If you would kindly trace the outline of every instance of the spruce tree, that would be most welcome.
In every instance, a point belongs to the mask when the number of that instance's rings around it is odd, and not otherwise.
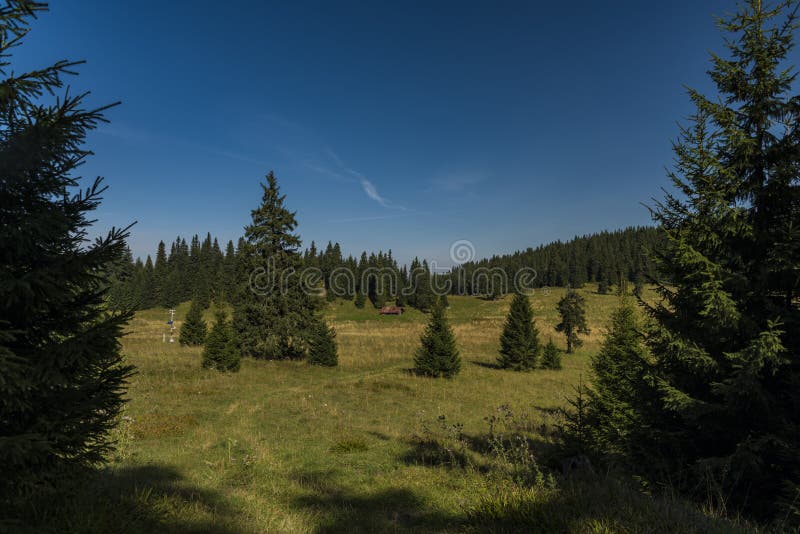
[[[182,345],[189,345],[196,346],[204,343],[207,332],[207,326],[203,318],[203,306],[198,298],[192,300],[190,307],[184,322],[181,327],[179,337],[179,343]]]
[[[164,241],[159,241],[157,248],[156,258],[154,266],[153,279],[153,300],[154,304],[163,306],[165,298],[164,293],[167,282],[168,271],[166,247]]]
[[[415,295],[414,299],[415,303],[415,307],[422,311],[429,311],[435,306],[437,299],[431,287],[431,272],[427,260],[423,260],[416,275]]]
[[[359,290],[356,294],[354,303],[356,307],[356,308],[363,309],[365,305],[366,301],[366,297],[365,293]]]
[[[284,207],[285,196],[281,195],[275,176],[271,171],[261,186],[263,195],[260,206],[251,212],[252,223],[246,227],[243,248],[239,253],[239,275],[243,281],[234,308],[234,321],[243,355],[268,359],[301,358],[306,354],[309,330],[315,319],[315,311],[320,303],[303,289],[296,272],[301,267],[302,257],[299,251],[301,240],[294,232],[297,225],[295,214]]]
[[[649,359],[635,310],[623,296],[622,304],[612,315],[610,328],[604,339],[600,352],[592,358],[592,381],[593,389],[589,391],[589,410],[594,446],[608,454],[631,453],[630,439],[631,432],[641,431],[642,422],[636,413],[638,387],[645,380]]]
[[[551,338],[550,338],[543,351],[541,363],[541,367],[544,369],[561,369],[562,365],[560,352]]]
[[[417,351],[414,360],[416,373],[424,376],[453,378],[460,370],[461,362],[454,335],[447,321],[444,308],[438,298],[432,309],[430,320],[421,337],[421,345]]]
[[[730,507],[744,507],[758,515],[786,514],[800,491],[800,311],[798,266],[800,262],[800,189],[798,182],[798,132],[800,128],[794,71],[785,65],[793,46],[796,4],[782,1],[769,8],[759,0],[747,0],[735,14],[719,22],[726,33],[727,55],[714,55],[710,74],[718,93],[710,98],[690,89],[689,94],[696,110],[675,145],[676,165],[670,176],[677,190],[654,208],[654,216],[666,235],[667,245],[655,257],[663,282],[657,288],[664,302],[650,309],[656,324],[648,334],[648,344],[655,361],[635,408],[651,431],[639,441],[640,465],[648,467],[652,477],[684,480],[686,489],[716,484]]]
[[[309,341],[309,348],[308,363],[317,365],[333,367],[338,365],[338,352],[335,337],[336,334],[334,329],[328,326],[324,320],[321,318],[316,321],[311,330]]]
[[[92,153],[83,147],[88,133],[103,121],[106,108],[87,109],[83,94],[64,91],[64,80],[81,62],[61,61],[43,69],[11,74],[11,52],[28,32],[29,22],[45,6],[31,2],[9,1],[0,10],[0,73],[3,77],[0,104],[0,329],[0,504],[77,467],[91,466],[103,461],[113,444],[107,439],[122,406],[125,382],[132,372],[120,355],[120,336],[133,311],[108,312],[106,305],[113,267],[125,258],[127,229],[112,228],[107,234],[90,240],[91,212],[99,206],[105,188],[100,177],[80,189],[76,170]],[[60,98],[50,100],[49,96],[61,92]]]
[[[500,355],[497,361],[502,368],[520,371],[533,369],[536,365],[540,349],[538,336],[539,334],[534,322],[532,308],[528,297],[521,293],[515,293],[510,308],[500,340]]]
[[[561,321],[556,327],[556,330],[565,334],[567,346],[566,352],[569,354],[582,345],[582,341],[578,336],[582,334],[587,336],[590,332],[585,317],[585,299],[572,289],[569,289],[564,297],[559,301],[557,305]]]
[[[144,264],[141,288],[140,309],[147,309],[157,305],[158,301],[155,285],[154,268],[151,257],[148,255]]]
[[[233,241],[229,240],[226,246],[225,254],[222,263],[220,277],[221,275],[221,286],[222,290],[221,301],[231,303],[233,302],[236,292],[236,255]]]
[[[227,320],[226,313],[221,310],[216,312],[215,323],[206,337],[205,344],[202,356],[202,367],[208,369],[213,369],[225,372],[235,372],[240,369],[241,361],[241,353],[235,338],[235,332]]]

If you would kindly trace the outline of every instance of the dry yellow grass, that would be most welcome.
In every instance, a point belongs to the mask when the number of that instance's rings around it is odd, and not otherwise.
[[[562,406],[573,385],[587,373],[590,357],[598,348],[607,318],[619,300],[614,295],[599,295],[585,288],[591,333],[575,355],[564,355],[564,370],[518,373],[490,368],[497,355],[499,335],[510,298],[493,302],[467,297],[451,297],[450,317],[463,360],[462,374],[452,380],[425,379],[408,373],[426,317],[414,310],[400,317],[382,317],[373,309],[358,310],[350,303],[333,303],[326,314],[337,331],[341,364],[334,369],[311,367],[301,362],[244,360],[240,373],[224,374],[200,369],[200,350],[162,342],[168,313],[158,308],[137,314],[123,343],[127,359],[139,369],[130,384],[129,403],[116,434],[120,446],[109,467],[93,485],[77,492],[71,503],[80,513],[70,513],[71,508],[52,513],[64,530],[113,532],[158,530],[235,532],[400,531],[459,531],[469,527],[469,511],[485,496],[486,478],[477,471],[423,465],[413,460],[413,437],[439,416],[464,424],[464,432],[476,437],[486,432],[485,418],[501,403],[531,415],[532,421],[551,425],[546,409]],[[555,305],[563,289],[532,297],[543,342],[551,335],[563,347],[563,338],[552,329],[557,322]],[[178,327],[189,306],[178,306]]]

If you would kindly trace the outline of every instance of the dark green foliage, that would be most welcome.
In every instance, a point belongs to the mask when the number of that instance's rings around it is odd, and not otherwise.
[[[565,454],[583,454],[589,451],[592,445],[589,406],[589,399],[590,391],[581,378],[577,386],[573,386],[573,394],[566,399],[568,407],[563,411],[564,421],[562,429],[564,437]]]
[[[243,281],[234,305],[234,323],[242,352],[246,356],[267,359],[298,359],[306,355],[309,330],[315,319],[315,311],[319,304],[318,299],[308,294],[301,285],[299,276],[289,276],[302,266],[302,257],[298,251],[302,241],[294,232],[297,224],[294,213],[284,207],[285,196],[281,195],[275,176],[270,172],[261,186],[263,195],[260,206],[251,212],[252,223],[246,227],[243,248],[239,252],[239,275]]]
[[[521,293],[516,293],[513,298],[503,331],[500,338],[500,355],[497,361],[502,368],[520,371],[533,369],[536,365],[540,349],[538,337],[539,334],[534,322],[533,313],[530,302],[527,296]]]
[[[689,94],[696,109],[674,146],[676,165],[670,177],[677,191],[656,206],[652,214],[663,230],[667,244],[654,255],[662,282],[657,285],[663,301],[648,309],[653,320],[645,338],[653,361],[640,371],[638,342],[631,326],[620,316],[606,346],[607,353],[628,359],[624,370],[602,357],[596,364],[605,384],[598,390],[608,423],[635,429],[618,437],[605,427],[601,435],[611,453],[621,449],[644,476],[657,483],[668,483],[729,510],[742,509],[754,515],[798,523],[797,503],[800,487],[800,311],[798,266],[800,262],[800,190],[798,175],[800,118],[793,71],[785,63],[792,48],[796,6],[780,2],[769,8],[759,0],[749,0],[719,25],[727,32],[728,57],[714,55],[710,75],[719,93],[708,98],[690,89]]]
[[[207,331],[207,326],[203,318],[203,307],[199,299],[194,299],[191,304],[190,308],[182,325],[179,336],[179,343],[182,345],[201,345],[204,343]]]
[[[582,341],[579,337],[580,334],[586,335],[590,333],[585,316],[585,299],[574,291],[570,289],[557,305],[561,321],[556,327],[556,330],[565,334],[567,345],[567,354],[572,353],[574,349],[582,345]]]
[[[551,338],[550,338],[543,351],[541,362],[541,367],[545,369],[561,369],[562,365],[560,352]]]
[[[593,389],[589,391],[589,408],[592,431],[592,442],[595,447],[607,453],[630,453],[631,449],[630,437],[632,433],[640,432],[642,428],[641,418],[636,416],[637,392],[637,385],[643,383],[649,362],[642,334],[639,328],[636,311],[627,301],[623,300],[621,305],[612,315],[611,324],[600,351],[592,360],[592,383]]]
[[[461,362],[454,335],[446,319],[444,308],[438,300],[432,310],[430,320],[421,337],[421,347],[417,350],[414,361],[416,373],[426,376],[453,378],[460,370]]]
[[[135,270],[143,269],[143,265],[134,263],[130,249],[127,246],[123,255],[118,262],[110,266],[109,270],[110,286],[108,294],[108,303],[109,309],[116,310],[125,310],[136,309],[138,296],[135,283],[133,279]]]
[[[121,262],[125,262],[127,229],[112,229],[105,235],[90,241],[91,212],[99,206],[104,187],[100,177],[80,191],[75,170],[91,153],[83,147],[87,134],[103,121],[105,108],[85,110],[84,94],[64,91],[64,79],[79,63],[62,61],[40,70],[10,74],[10,53],[27,31],[29,19],[44,6],[27,2],[7,2],[0,10],[0,72],[3,76],[0,103],[0,466],[0,505],[13,496],[22,497],[41,482],[51,482],[69,469],[101,463],[112,446],[107,437],[123,404],[124,385],[133,368],[123,364],[119,340],[132,312],[128,309],[112,313],[105,308],[110,284]],[[58,99],[50,99],[51,94],[62,92]]]
[[[225,372],[235,372],[240,369],[241,359],[241,353],[235,338],[235,332],[228,321],[224,311],[217,311],[215,319],[215,323],[206,337],[205,344],[202,356],[202,367]]]
[[[323,252],[314,245],[305,251],[300,261],[302,267],[319,269],[324,283],[325,297],[329,302],[338,297],[352,300],[360,289],[376,308],[393,301],[399,306],[411,306],[424,311],[430,310],[436,297],[432,284],[442,287],[449,279],[452,294],[475,294],[491,300],[500,298],[513,282],[516,272],[522,268],[533,268],[537,274],[528,287],[547,285],[562,286],[572,281],[598,281],[610,288],[612,275],[634,279],[650,272],[650,265],[643,260],[642,250],[658,247],[653,236],[659,235],[654,228],[633,228],[616,232],[608,232],[577,238],[567,243],[555,243],[510,256],[502,256],[457,267],[452,274],[432,274],[427,263],[415,258],[409,269],[399,265],[390,252],[362,253],[360,262],[351,256],[343,258],[339,243],[328,244]],[[237,269],[240,259],[232,241],[227,243],[224,255],[215,239],[208,234],[202,242],[196,234],[188,245],[185,239],[178,237],[171,243],[169,255],[163,242],[159,243],[155,264],[129,259],[123,262],[113,280],[111,301],[115,306],[132,299],[141,310],[157,305],[168,307],[197,296],[206,306],[211,299],[232,304],[241,293],[240,288],[247,280],[247,273]],[[473,276],[477,268],[498,269],[487,276]],[[344,273],[352,273],[352,281],[347,282]],[[502,274],[507,283],[500,283],[496,277]],[[243,238],[237,252],[246,249]],[[390,277],[397,283],[388,284]]]
[[[641,299],[643,294],[644,288],[644,282],[641,277],[637,277],[634,282],[633,295],[639,299]]]
[[[207,234],[202,243],[196,234],[189,245],[180,236],[173,241],[168,255],[163,241],[158,244],[155,266],[148,255],[146,262],[134,261],[129,255],[115,270],[109,302],[115,308],[130,302],[139,310],[157,306],[171,307],[189,299],[198,300],[206,308],[212,299],[230,302],[234,295],[236,286],[236,259],[233,243],[229,242],[224,256],[216,239]]]
[[[336,334],[334,329],[326,324],[320,317],[312,328],[309,340],[309,350],[308,361],[310,364],[333,367],[338,365],[338,352],[335,338]]]
[[[598,284],[598,293],[601,294],[608,294],[610,291],[610,283],[606,278],[602,278]]]
[[[497,284],[486,285],[486,279],[475,275],[479,268],[486,272],[497,268],[504,273],[510,284],[521,269],[532,269],[537,274],[526,288],[549,286],[580,288],[585,282],[615,281],[620,273],[628,280],[633,281],[637,274],[651,276],[655,274],[654,267],[647,257],[646,251],[658,250],[662,245],[664,236],[654,227],[638,227],[577,237],[568,242],[559,241],[507,255],[464,264],[454,268],[451,277],[453,281],[453,292],[460,294],[483,295],[489,298],[495,298],[502,294]],[[510,285],[509,290],[516,289]]]
[[[363,308],[366,302],[366,296],[363,292],[359,291],[356,294],[355,298],[354,303],[357,308]]]

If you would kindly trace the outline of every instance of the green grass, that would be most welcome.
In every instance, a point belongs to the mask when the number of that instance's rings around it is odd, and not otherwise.
[[[340,346],[340,367],[328,369],[292,362],[244,361],[239,374],[224,374],[200,369],[200,349],[161,342],[169,314],[163,308],[138,312],[123,343],[127,359],[139,369],[129,388],[130,401],[116,434],[120,447],[105,470],[65,498],[30,507],[39,530],[133,532],[168,530],[188,532],[270,532],[519,531],[631,532],[648,531],[733,531],[735,526],[678,501],[649,497],[603,474],[586,481],[558,480],[559,489],[531,489],[513,485],[495,471],[480,445],[488,430],[485,418],[507,403],[530,433],[535,452],[543,458],[553,440],[554,412],[582,376],[586,376],[591,354],[597,351],[610,312],[619,302],[614,295],[599,295],[587,286],[588,317],[592,330],[582,349],[563,358],[564,370],[518,373],[493,369],[500,331],[510,300],[486,301],[469,297],[451,297],[449,314],[464,362],[461,374],[451,381],[417,377],[408,372],[426,316],[412,309],[402,316],[381,316],[370,307],[360,310],[348,302],[333,303],[327,312]],[[448,423],[463,423],[466,463],[435,461],[421,446],[439,443],[430,435],[441,414]],[[564,291],[557,288],[532,298],[543,342],[550,336],[563,348],[563,338],[552,329],[557,322],[555,304]],[[189,305],[177,306],[178,327]]]

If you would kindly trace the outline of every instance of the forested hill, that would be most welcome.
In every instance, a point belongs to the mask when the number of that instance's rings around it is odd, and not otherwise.
[[[525,283],[532,287],[569,285],[576,288],[589,281],[600,282],[601,292],[618,283],[621,277],[633,283],[641,282],[653,273],[645,251],[659,247],[660,235],[657,229],[650,227],[632,227],[626,229],[577,237],[567,242],[559,241],[507,255],[463,264],[452,271],[452,293],[481,295],[496,297],[513,289],[512,283],[517,272],[523,268],[535,271],[535,277]],[[230,301],[239,285],[237,279],[246,275],[237,268],[238,250],[243,246],[228,242],[224,252],[215,239],[208,233],[203,241],[195,236],[188,242],[179,236],[168,249],[163,242],[159,243],[155,262],[150,258],[133,260],[131,253],[116,270],[115,281],[110,295],[112,306],[143,308],[159,305],[172,306],[182,301],[198,297],[204,304],[213,299]],[[390,252],[364,253],[359,258],[343,256],[338,242],[319,250],[313,242],[303,255],[304,265],[321,269],[327,290],[331,272],[344,268],[353,273],[357,286],[339,297],[356,300],[359,306],[368,300],[377,308],[392,301],[425,309],[432,300],[430,285],[424,276],[412,284],[410,273],[420,272],[432,275],[427,262],[414,259],[409,268],[399,265]],[[403,287],[417,286],[413,294],[404,297],[380,286],[381,280],[371,281],[367,287],[359,287],[364,273],[369,269],[389,270],[396,273],[397,284],[394,291],[398,294]],[[480,275],[480,269],[496,272],[500,269],[506,274],[507,285],[489,283],[492,275]],[[448,274],[438,273],[438,278],[447,278]]]
[[[522,268],[533,269],[537,275],[533,281],[533,286],[565,286],[580,287],[587,282],[598,282],[605,286],[617,284],[621,278],[633,283],[640,282],[654,275],[653,266],[648,259],[647,250],[655,250],[663,243],[660,231],[654,227],[630,227],[616,231],[608,231],[576,237],[567,242],[558,241],[506,255],[501,255],[475,262],[464,263],[460,268],[464,271],[460,276],[469,283],[478,277],[473,276],[476,269],[491,269],[500,268],[508,274],[510,279]],[[482,293],[482,288],[468,286],[466,293]]]

